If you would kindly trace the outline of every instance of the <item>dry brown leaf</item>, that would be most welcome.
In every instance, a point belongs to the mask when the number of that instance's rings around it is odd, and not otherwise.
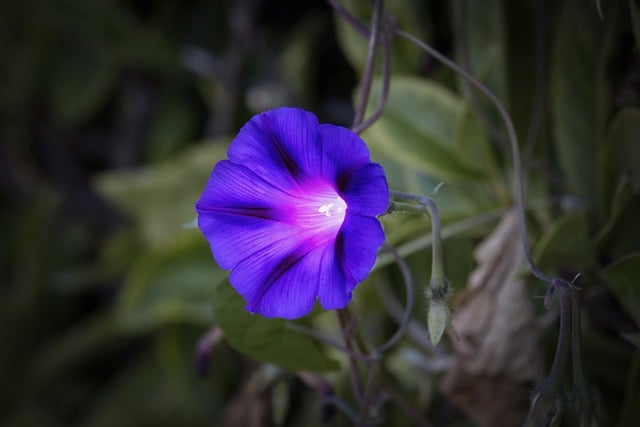
[[[466,290],[456,298],[452,322],[459,338],[454,343],[457,357],[456,362],[446,375],[443,384],[443,392],[481,426],[521,426],[528,410],[528,399],[532,384],[540,379],[542,374],[541,359],[533,310],[522,279],[516,276],[524,263],[524,259],[517,227],[517,217],[515,212],[509,212],[503,218],[495,230],[479,245],[474,254],[478,265],[469,277]]]

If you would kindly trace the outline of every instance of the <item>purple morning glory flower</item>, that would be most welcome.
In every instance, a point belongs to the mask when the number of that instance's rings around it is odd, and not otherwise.
[[[199,227],[209,243],[214,257],[221,268],[231,270],[229,281],[238,293],[244,297],[248,311],[268,317],[297,318],[310,312],[317,298],[324,309],[343,308],[350,302],[352,289],[369,274],[375,260],[378,249],[384,240],[383,230],[376,216],[385,212],[389,202],[388,188],[383,169],[377,164],[371,163],[366,145],[356,134],[345,128],[328,124],[320,124],[312,113],[296,108],[280,108],[256,115],[242,128],[228,148],[228,160],[221,161],[216,165],[196,206]]]

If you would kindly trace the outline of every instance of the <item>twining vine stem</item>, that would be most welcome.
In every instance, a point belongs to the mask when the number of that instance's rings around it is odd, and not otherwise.
[[[455,63],[425,43],[410,34],[398,29],[395,34],[410,41],[418,46],[430,55],[460,75],[479,91],[489,98],[494,105],[501,116],[506,126],[507,134],[511,149],[514,171],[514,182],[519,232],[526,260],[534,276],[550,285],[554,283],[554,278],[548,275],[538,268],[531,256],[527,240],[527,234],[526,227],[522,178],[522,171],[520,153],[517,137],[513,123],[510,117],[502,103],[493,92]]]
[[[381,37],[382,41],[383,54],[382,73],[382,86],[380,95],[375,110],[367,119],[356,125],[354,125],[353,130],[355,133],[359,134],[371,126],[382,114],[388,98],[390,84],[391,66],[391,40],[393,31],[395,31],[395,21],[388,16],[384,19]],[[366,103],[362,111],[366,111]]]
[[[495,94],[461,67],[433,48],[412,35],[400,30],[389,24],[390,19],[382,14],[382,0],[374,0],[371,32],[336,0],[328,0],[337,12],[358,32],[370,41],[368,54],[361,92],[354,123],[354,131],[360,132],[377,120],[384,109],[389,89],[389,70],[390,56],[388,44],[393,34],[413,43],[437,60],[464,78],[468,84],[486,96],[493,104],[504,122],[513,162],[514,188],[516,207],[518,214],[518,228],[524,255],[533,275],[549,285],[548,297],[557,292],[560,303],[560,328],[555,358],[549,376],[541,386],[537,395],[532,404],[532,410],[537,400],[547,393],[557,390],[561,385],[568,354],[572,351],[572,359],[574,383],[580,393],[589,393],[582,368],[580,338],[580,309],[575,287],[565,280],[551,277],[542,271],[534,262],[529,249],[527,235],[524,202],[523,168],[517,136],[512,120],[505,107]],[[382,23],[382,42],[384,46],[382,94],[373,115],[363,123],[363,119],[371,84],[376,45],[379,38],[381,19]],[[541,72],[544,65],[544,6],[540,6],[539,11],[536,44],[536,87],[543,87],[545,82]],[[532,107],[530,125],[525,148],[525,158],[530,157],[540,123],[543,100],[542,95],[538,94]],[[429,206],[417,196],[402,194],[396,194],[425,206]],[[440,240],[434,239],[433,257],[441,256]],[[439,229],[439,224],[434,224],[434,228]],[[396,252],[394,258],[400,257]]]
[[[522,169],[520,152],[518,140],[512,120],[499,98],[489,89],[457,64],[430,46],[414,36],[399,29],[394,29],[393,34],[412,42],[434,58],[461,76],[471,85],[487,97],[495,107],[504,122],[511,151],[514,170],[514,190],[516,201],[516,208],[518,212],[518,227],[525,258],[533,275],[551,286],[555,279],[545,273],[537,267],[530,253],[527,237],[524,202],[524,189],[522,181]],[[337,13],[343,17],[354,29],[364,37],[371,38],[371,32],[354,16],[336,0],[328,0]]]
[[[361,88],[352,128],[355,130],[363,121],[368,101],[374,73],[377,49],[379,42],[379,37],[381,25],[381,19],[383,11],[383,0],[373,0],[373,9],[371,21],[371,29],[369,37],[369,43],[364,71],[361,83]]]

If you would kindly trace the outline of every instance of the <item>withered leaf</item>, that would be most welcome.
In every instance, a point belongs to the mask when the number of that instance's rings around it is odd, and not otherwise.
[[[455,299],[452,323],[459,337],[455,342],[456,361],[444,378],[443,389],[445,394],[481,426],[521,426],[527,412],[529,394],[533,383],[541,378],[542,372],[534,313],[522,279],[517,274],[525,262],[517,227],[517,217],[515,212],[508,212],[496,228],[477,248],[473,255],[479,264],[469,276],[466,289]]]

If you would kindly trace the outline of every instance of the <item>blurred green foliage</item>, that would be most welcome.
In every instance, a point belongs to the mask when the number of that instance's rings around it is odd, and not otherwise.
[[[284,321],[248,316],[193,224],[194,204],[215,162],[225,157],[226,145],[241,124],[257,111],[280,105],[297,105],[315,111],[322,120],[348,125],[352,114],[351,100],[365,59],[367,42],[320,1],[262,0],[177,2],[28,0],[0,5],[0,50],[3,60],[0,90],[0,236],[0,378],[0,426],[118,426],[233,425],[239,414],[262,407],[271,425],[320,425],[318,395],[289,373],[261,361],[292,370],[326,371],[338,394],[349,395],[345,357],[288,328]],[[578,272],[584,311],[585,367],[591,383],[600,389],[607,425],[632,426],[638,419],[640,372],[640,99],[639,12],[635,2],[605,2],[601,19],[592,3],[576,0],[548,2],[544,11],[536,1],[432,2],[389,0],[387,6],[401,28],[422,38],[462,64],[500,96],[512,113],[525,155],[528,209],[535,258],[543,268],[571,278]],[[466,84],[405,41],[394,40],[391,91],[384,116],[363,134],[375,160],[383,165],[393,189],[429,195],[441,181],[446,184],[435,197],[444,221],[446,271],[459,291],[473,268],[472,251],[512,202],[511,159],[504,143],[503,125],[488,102],[470,91]],[[408,339],[387,359],[384,376],[437,425],[470,425],[470,421],[437,392],[437,375],[415,374],[427,357]],[[377,291],[385,287],[402,301],[401,275],[382,255],[373,274],[354,293],[365,337],[381,343],[396,327]],[[418,296],[429,277],[429,229],[425,220],[397,214],[383,220],[389,243],[397,246],[412,268]],[[229,337],[212,350],[207,378],[198,377],[194,361],[198,341],[216,323]],[[300,323],[335,333],[333,315],[316,312]],[[409,425],[408,416],[399,408],[389,407],[385,425]],[[345,5],[365,22],[370,14],[368,2],[345,1]],[[373,110],[382,89],[379,77],[373,85],[369,111]],[[413,318],[424,325],[424,304],[417,302]],[[554,339],[543,340],[545,355],[553,355]],[[333,425],[349,425],[347,417],[337,415]],[[538,283],[530,288],[532,298],[544,292]],[[552,324],[544,332],[552,339],[556,329]]]

